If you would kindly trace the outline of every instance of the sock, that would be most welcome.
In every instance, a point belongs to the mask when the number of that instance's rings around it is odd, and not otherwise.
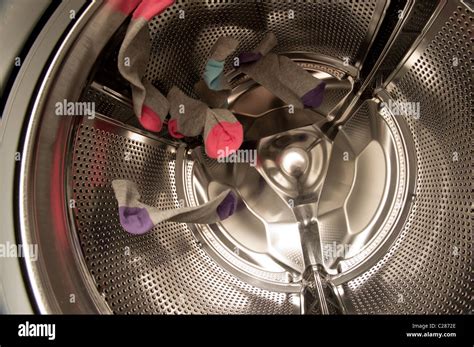
[[[105,2],[106,6],[107,6],[113,9],[114,11],[119,12],[125,15],[125,16],[130,14],[140,3],[143,0],[106,0]]]
[[[277,44],[277,40],[275,35],[271,32],[268,32],[263,39],[255,49],[249,52],[243,52],[238,55],[239,60],[239,64],[245,64],[257,61],[270,52]]]
[[[203,79],[208,87],[212,90],[218,91],[220,90],[227,89],[228,85],[223,77],[223,74],[225,62],[223,61],[217,61],[210,58],[207,62],[203,76]]]
[[[216,91],[231,89],[230,88],[229,84],[225,78],[224,73],[224,67],[226,58],[235,51],[239,43],[236,39],[229,37],[221,36],[216,42],[211,49],[210,55],[207,62],[203,76],[203,80],[204,80],[209,89]]]
[[[196,83],[194,89],[199,98],[208,105],[213,108],[227,107],[227,100],[230,94],[231,87],[224,74],[225,59],[235,51],[239,43],[235,38],[221,36],[216,42],[211,49],[209,57],[201,80]]]
[[[285,56],[279,56],[279,71],[278,75],[281,82],[297,95],[301,100],[305,107],[314,108],[320,106],[323,100],[325,86],[325,82],[318,79],[302,68],[289,58]]]
[[[168,130],[171,136],[178,138],[182,138],[185,136],[197,136],[202,133],[205,121],[206,111],[208,109],[207,105],[200,101],[194,99],[188,96],[177,87],[173,86],[168,93],[167,97],[170,107],[170,113],[171,117],[168,123]]]
[[[292,105],[296,108],[313,107],[318,107],[322,102],[324,93],[325,83],[310,74],[290,59],[284,56],[279,56],[273,53],[269,53],[256,62],[241,65],[240,70],[246,74],[256,82],[263,86],[276,96],[286,103]]]
[[[237,195],[229,189],[225,190],[216,197],[208,202],[202,205],[194,207],[186,207],[168,210],[164,210],[139,202],[140,195],[134,182],[127,180],[113,180],[112,185],[119,208],[119,219],[122,226],[126,231],[132,234],[139,235],[143,234],[149,231],[156,225],[161,222],[166,221],[203,224],[212,224],[227,218],[235,212],[237,204]]]
[[[96,16],[103,20],[98,20],[88,27],[90,29],[85,30],[85,34],[96,43],[97,41],[101,42],[108,39],[112,36],[119,26],[126,18],[131,13],[132,13],[142,0],[105,0],[102,7],[97,11]],[[90,49],[95,49],[95,46],[90,46]]]
[[[195,92],[198,97],[211,108],[228,108],[228,98],[230,95],[230,90],[224,90],[216,91],[209,88],[204,80],[200,80],[195,84],[194,89]]]
[[[278,55],[273,53],[269,53],[255,62],[241,65],[239,70],[246,74],[256,82],[264,87],[281,100],[288,104],[294,105],[295,108],[303,108],[303,104],[296,94],[284,85],[279,78],[279,64],[280,64]]]
[[[225,109],[208,109],[207,112],[203,135],[206,153],[210,158],[217,159],[226,157],[239,149],[243,141],[243,127],[229,110]]]
[[[243,127],[231,112],[226,109],[211,109],[203,103],[188,96],[175,86],[173,86],[168,94],[171,118],[168,124],[168,130],[171,136],[177,138],[181,138],[185,136],[195,136],[200,135],[203,131],[204,143],[207,155],[211,158],[220,158],[228,156],[239,148],[243,141]]]
[[[221,36],[215,43],[211,49],[209,55],[209,59],[222,62],[226,60],[228,56],[232,54],[236,49],[239,44],[239,41],[232,37],[228,36]]]
[[[144,78],[151,50],[151,41],[149,33],[148,24],[149,20],[162,12],[174,2],[174,0],[142,0],[134,11],[118,56],[118,67],[121,74],[131,85],[134,112],[143,127],[148,130],[156,132],[161,130],[164,118],[167,116],[169,107],[166,99],[157,88]],[[119,0],[112,0],[115,2]]]
[[[81,34],[84,35],[84,40],[79,40],[78,44],[73,54],[73,59],[82,65],[92,66],[95,62],[96,57],[101,53],[100,48],[106,45],[120,26],[126,19],[129,14],[134,10],[141,0],[105,0],[94,14],[94,17],[90,24],[85,27]],[[71,79],[75,79],[75,76],[70,76]],[[82,75],[76,78],[81,79]]]

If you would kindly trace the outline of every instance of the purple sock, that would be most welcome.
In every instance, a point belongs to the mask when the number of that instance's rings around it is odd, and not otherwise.
[[[195,207],[186,207],[164,210],[151,206],[145,204],[139,201],[140,195],[134,182],[126,180],[113,180],[112,185],[119,208],[119,217],[122,227],[128,232],[135,235],[141,235],[151,230],[157,224],[164,221],[169,221],[185,223],[208,224],[213,224],[231,216],[235,211],[237,203],[237,195],[229,189],[223,191],[217,196],[206,203]]]
[[[258,52],[241,52],[238,57],[240,65],[241,64],[245,64],[257,61],[262,57],[262,54]]]
[[[132,234],[139,235],[147,232],[152,229],[154,225],[146,209],[146,208],[119,206],[119,216],[120,222],[123,228]]]
[[[235,194],[231,191],[224,199],[217,208],[217,213],[219,216],[221,220],[223,220],[234,214],[236,210],[237,204],[237,198]]]
[[[314,108],[319,107],[323,101],[324,97],[324,92],[326,84],[326,83],[322,81],[318,86],[309,91],[305,94],[303,95],[301,99],[305,107]]]

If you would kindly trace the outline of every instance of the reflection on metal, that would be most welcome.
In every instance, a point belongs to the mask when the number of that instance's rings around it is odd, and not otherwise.
[[[323,266],[319,265],[308,267],[303,275],[303,288],[301,294],[301,314],[346,314],[346,309],[340,295],[337,287],[332,283]]]
[[[318,212],[323,242],[326,247],[325,261],[331,274],[346,274],[367,260],[381,245],[392,231],[401,209],[405,204],[407,197],[407,159],[406,148],[399,130],[391,115],[384,110],[379,111],[379,104],[375,101],[366,101],[356,112],[349,122],[341,128],[334,141],[331,161],[322,194]]]
[[[344,300],[352,312],[362,314],[376,312],[380,313],[415,314],[431,313],[442,314],[467,314],[472,312],[472,214],[472,97],[474,85],[472,81],[472,24],[474,20],[474,13],[459,0],[441,1],[437,13],[400,65],[386,81],[387,90],[380,93],[387,105],[390,99],[399,102],[418,102],[422,114],[418,119],[405,113],[394,118],[399,125],[405,125],[405,130],[400,126],[405,141],[410,140],[413,144],[408,153],[416,162],[416,185],[409,209],[403,222],[397,226],[397,237],[388,249],[383,249],[379,256],[375,256],[370,268],[344,284]],[[409,165],[407,176],[411,178],[414,173],[414,165]]]
[[[243,4],[225,0],[214,6],[195,1],[172,5],[170,15],[185,6],[187,17],[196,19],[192,33],[186,25],[174,31],[176,15],[151,21],[155,51],[146,76],[165,91],[174,83],[190,94],[200,74],[208,52],[219,33],[212,14],[225,12],[230,20],[218,27],[242,40],[242,50],[254,48],[264,30],[274,30],[281,43],[280,50],[329,84],[325,106],[317,110],[294,110],[272,97],[266,90],[241,76],[233,76],[234,93],[229,103],[246,129],[250,145],[263,137],[257,146],[259,161],[256,168],[246,163],[222,163],[205,158],[202,152],[180,147],[108,119],[83,120],[54,118],[51,106],[58,100],[78,98],[89,73],[58,55],[50,69],[32,113],[25,142],[20,189],[21,242],[40,244],[40,261],[27,263],[27,277],[40,312],[199,313],[333,313],[345,306],[350,313],[465,313],[473,309],[469,297],[471,246],[471,182],[469,162],[471,69],[470,31],[473,15],[460,1],[442,1],[435,17],[406,57],[384,84],[381,99],[421,103],[421,118],[417,120],[380,107],[378,99],[362,101],[354,115],[330,141],[321,134],[320,127],[329,120],[333,111],[342,111],[387,1],[301,2],[290,4],[303,15],[289,22],[283,2]],[[152,233],[137,238],[126,235],[119,225],[110,180],[124,175],[141,183],[145,199],[158,206],[173,207],[183,198],[188,205],[204,203],[226,185],[235,189],[240,199],[236,214],[219,224],[199,226],[171,223],[158,226]],[[78,208],[70,211],[66,202],[75,198]],[[61,48],[74,48],[71,35]],[[339,28],[330,35],[324,29],[332,24]],[[74,292],[77,304],[66,301]],[[124,161],[124,153],[131,153],[132,161]],[[106,100],[120,105],[112,96]],[[64,71],[73,70],[75,79]],[[348,67],[341,63],[348,57]]]
[[[315,125],[293,130],[261,139],[258,144],[258,150],[260,158],[259,172],[273,189],[278,193],[283,200],[291,202],[290,205],[297,221],[299,235],[292,236],[300,240],[304,263],[302,299],[304,303],[303,310],[308,306],[310,311],[316,302],[318,310],[321,314],[329,314],[331,305],[327,301],[329,297],[334,298],[333,286],[329,284],[325,269],[318,223],[316,216],[322,187],[327,171],[330,155],[331,143]],[[335,311],[344,311],[337,307]]]
[[[216,227],[206,228],[205,239],[214,247],[219,243],[218,252],[235,267],[258,281],[288,283],[300,282],[305,268],[311,269],[324,263],[326,270],[313,272],[313,277],[323,276],[325,283],[328,279],[340,284],[340,278],[350,278],[351,273],[370,266],[369,258],[389,239],[407,197],[407,168],[406,149],[399,130],[391,115],[374,100],[364,103],[353,118],[340,131],[334,142],[329,141],[315,125],[287,131],[261,139],[257,144],[258,164],[256,168],[243,164],[225,164],[210,160],[200,152],[194,152],[194,164],[189,171],[188,195],[193,195],[200,204],[218,193],[221,185],[231,186],[237,189],[242,202],[236,214]],[[326,294],[339,300],[338,289],[332,295]],[[236,246],[239,250],[239,255],[231,252]]]

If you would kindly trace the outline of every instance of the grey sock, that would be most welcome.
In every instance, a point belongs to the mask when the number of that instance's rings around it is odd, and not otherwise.
[[[253,51],[259,53],[263,56],[267,55],[278,43],[277,39],[274,33],[272,32],[268,32],[262,40]]]
[[[280,67],[280,63],[279,56],[273,53],[269,53],[259,60],[253,63],[241,65],[240,70],[241,71],[246,74],[255,81],[267,89],[276,96],[286,103],[293,105],[297,108],[302,108],[303,104],[299,97],[282,82],[279,77]]]
[[[113,180],[112,185],[118,204],[119,210],[119,219],[122,226],[127,232],[137,235],[143,234],[152,229],[155,225],[164,221],[170,221],[188,223],[207,224],[211,224],[227,218],[235,212],[237,204],[237,195],[229,189],[224,190],[217,196],[206,203],[195,207],[184,207],[173,209],[163,210],[140,202],[140,195],[135,183],[128,180]]]
[[[288,104],[292,105],[296,108],[313,107],[318,107],[322,102],[324,93],[325,83],[313,76],[290,59],[284,56],[280,56],[273,53],[269,53],[258,61],[248,64],[242,64],[240,70],[249,76],[256,82],[263,86],[283,101]]]
[[[162,124],[168,113],[168,106],[166,98],[162,95],[160,91],[144,78],[149,58],[151,47],[151,43],[148,26],[148,21],[141,17],[131,19],[123,42],[119,51],[118,60],[118,68],[122,76],[131,84],[134,114],[138,117],[141,124],[145,129],[156,132],[161,130]]]
[[[258,44],[256,48],[249,52],[241,52],[238,57],[239,59],[239,64],[246,64],[255,62],[259,60],[264,56],[268,54],[277,44],[277,38],[272,32],[268,32],[265,36],[262,41]]]
[[[188,96],[177,87],[173,86],[168,93],[167,98],[170,105],[170,114],[171,116],[169,124],[174,121],[176,121],[176,132],[185,136],[197,136],[201,134],[204,126],[206,116],[206,112],[208,108],[207,105],[200,101],[192,98]]]
[[[313,76],[308,72],[301,67],[288,57],[279,55],[279,60],[279,74],[278,74],[280,81],[296,94],[300,98],[304,96],[307,92],[315,88],[323,82],[317,78]]]
[[[211,109],[205,104],[186,95],[178,88],[174,86],[170,91],[168,95],[170,106],[171,119],[168,123],[168,130],[171,135],[176,138],[180,138],[184,136],[196,136],[202,133],[204,127],[203,135],[206,152],[210,158],[218,158],[227,156],[239,148],[243,141],[243,127],[229,110],[225,109]]]
[[[239,149],[243,141],[243,127],[233,114],[228,109],[208,109],[207,112],[203,136],[205,145],[206,154],[211,158],[217,159],[226,157]]]
[[[225,61],[226,58],[235,51],[239,43],[237,40],[231,37],[221,36],[215,43],[211,49],[201,80],[195,84],[195,91],[202,100],[211,107],[224,107],[227,99],[230,94],[231,87],[224,73]]]
[[[210,108],[226,108],[228,104],[228,98],[231,92],[229,89],[225,90],[216,91],[210,89],[204,81],[205,80],[200,80],[194,85],[194,90],[200,99],[207,104]]]
[[[147,26],[144,24],[147,22],[142,19],[135,22],[145,22],[133,25],[130,23],[119,51],[118,60],[118,69],[122,76],[131,84],[134,112],[139,118],[141,115],[142,107],[146,96],[146,92],[142,82],[143,76],[145,74],[146,68],[148,62],[150,49],[151,45]]]
[[[211,49],[209,56],[209,59],[212,59],[216,61],[225,61],[227,57],[235,51],[239,44],[239,41],[232,37],[226,36],[221,36],[215,43]]]

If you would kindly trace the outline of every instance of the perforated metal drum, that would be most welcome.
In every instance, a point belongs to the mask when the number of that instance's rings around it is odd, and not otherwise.
[[[253,140],[261,140],[256,157],[267,159],[267,166],[216,162],[206,157],[198,146],[200,139],[176,142],[163,131],[154,135],[141,129],[131,109],[130,90],[117,71],[117,53],[127,27],[126,20],[84,63],[71,60],[72,52],[80,47],[83,31],[100,19],[101,3],[90,5],[52,64],[48,81],[42,87],[25,136],[18,194],[19,235],[22,243],[39,244],[42,250],[38,262],[26,261],[25,269],[37,307],[42,312],[88,313],[281,314],[321,313],[308,303],[298,222],[292,212],[291,192],[278,178],[282,170],[293,171],[295,152],[274,144],[283,138],[298,146],[314,146],[302,157],[314,185],[321,184],[319,205],[313,215],[318,219],[327,277],[346,313],[467,313],[472,311],[472,172],[472,35],[473,11],[461,1],[386,1],[332,0],[287,2],[277,1],[178,1],[150,23],[152,50],[146,76],[165,94],[174,84],[194,97],[193,86],[199,79],[213,43],[224,34],[240,40],[237,52],[253,48],[268,30],[274,32],[279,42],[275,52],[286,55],[327,84],[327,96],[319,109],[304,112],[306,124],[287,116],[286,105],[227,63],[226,72],[234,88],[228,104]],[[223,181],[239,193],[239,206],[234,216],[218,224],[204,225],[164,222],[143,236],[128,235],[120,226],[111,180],[121,178],[136,181],[144,203],[166,209],[206,202]],[[98,116],[94,118],[59,118],[52,113],[55,101],[64,99],[94,102]],[[272,145],[291,154],[278,173],[270,165]],[[336,124],[333,135],[325,134],[328,124]],[[412,113],[401,105],[413,105]],[[75,304],[68,299],[74,294]]]

